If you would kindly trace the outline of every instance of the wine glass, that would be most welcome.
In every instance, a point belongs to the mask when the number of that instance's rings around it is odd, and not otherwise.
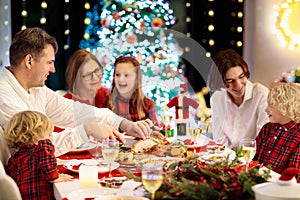
[[[202,128],[197,125],[194,121],[191,121],[188,125],[188,132],[194,143],[193,145],[194,153],[196,153],[196,148],[195,148],[197,143],[197,139],[200,138],[200,137],[202,133]]]
[[[163,168],[161,164],[153,163],[147,163],[149,164],[144,164],[142,168],[142,182],[145,188],[151,195],[151,199],[154,200],[155,198],[155,192],[159,189],[162,184],[163,180]]]
[[[90,149],[88,150],[89,152],[96,161],[97,159],[98,165],[103,161],[101,161],[102,159],[102,153],[101,146],[101,142],[97,140],[94,140],[96,141],[92,141],[96,144],[95,148]]]
[[[108,164],[109,172],[108,178],[111,178],[111,166],[114,161],[117,157],[119,152],[119,143],[116,139],[115,141],[111,140],[104,140],[102,143],[102,155],[104,159]]]
[[[254,139],[242,139],[241,141],[240,139],[239,145],[242,149],[242,155],[246,163],[246,171],[248,171],[249,164],[252,160],[254,157],[256,153],[256,140]]]

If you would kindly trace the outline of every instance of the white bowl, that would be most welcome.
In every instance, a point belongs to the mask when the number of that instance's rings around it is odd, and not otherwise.
[[[255,200],[300,200],[300,184],[297,184],[295,179],[294,179],[290,181],[278,181],[274,183],[269,182],[265,183],[258,184],[252,187],[253,190],[255,194]]]

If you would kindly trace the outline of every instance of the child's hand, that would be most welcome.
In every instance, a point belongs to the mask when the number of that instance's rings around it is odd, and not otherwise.
[[[73,176],[65,174],[59,174],[59,177],[51,182],[55,183],[62,182],[73,181],[73,179],[74,181]]]

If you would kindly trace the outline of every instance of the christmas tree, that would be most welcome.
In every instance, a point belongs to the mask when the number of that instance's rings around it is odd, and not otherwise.
[[[92,10],[87,12],[87,16],[85,20],[86,26],[84,37],[80,44],[80,48],[88,50],[97,56],[104,69],[103,82],[103,86],[110,88],[113,75],[113,64],[116,58],[122,55],[124,56],[129,55],[135,57],[140,63],[143,73],[143,90],[146,95],[154,100],[156,104],[158,113],[168,103],[170,99],[177,95],[180,83],[184,81],[182,73],[183,73],[184,65],[181,56],[182,52],[180,48],[177,44],[172,33],[168,30],[177,23],[173,15],[173,10],[169,8],[169,3],[159,0],[104,0],[95,5]]]

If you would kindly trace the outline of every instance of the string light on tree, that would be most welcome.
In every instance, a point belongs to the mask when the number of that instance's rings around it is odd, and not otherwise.
[[[10,32],[11,26],[11,20],[10,5],[10,1],[8,0],[4,1],[1,1],[0,6],[0,18],[3,23],[0,34],[0,52],[2,52],[2,54],[0,57],[0,70],[1,72],[2,67],[7,66],[9,63],[9,58],[8,60],[9,54],[9,46],[11,42]]]
[[[191,4],[188,0],[185,5],[186,5],[186,8],[187,10],[191,8]],[[187,19],[191,17],[187,16],[186,15],[186,20],[185,20],[187,24],[188,22],[188,24],[192,21]],[[191,33],[189,32],[187,32],[186,35],[187,37],[191,37]]]
[[[91,11],[87,10],[85,21],[86,27],[83,38],[80,44],[80,48],[87,49],[96,55],[104,68],[103,80],[102,84],[106,87],[110,87],[113,75],[113,64],[116,58],[121,55],[129,55],[135,57],[140,63],[143,74],[143,89],[146,95],[154,100],[159,111],[170,99],[177,95],[179,86],[183,79],[182,75],[184,66],[183,62],[181,58],[182,51],[175,41],[172,33],[166,32],[167,29],[172,27],[176,23],[176,19],[173,15],[173,10],[169,8],[169,4],[161,0],[154,1],[152,0],[140,0],[136,1],[132,0],[108,0],[102,1],[95,5]]]
[[[41,13],[40,24],[44,26],[46,24],[47,20],[46,21],[46,16],[47,2],[43,1],[42,0],[41,7]]]
[[[64,15],[65,27],[64,34],[66,38],[64,46],[64,50],[68,50],[70,47],[70,29],[69,14],[69,0],[65,0],[65,8]]]

